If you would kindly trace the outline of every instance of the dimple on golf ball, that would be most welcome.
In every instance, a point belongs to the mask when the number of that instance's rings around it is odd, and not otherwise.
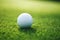
[[[23,13],[19,15],[17,19],[17,24],[20,26],[18,27],[24,28],[31,27],[32,23],[32,16],[28,13]]]

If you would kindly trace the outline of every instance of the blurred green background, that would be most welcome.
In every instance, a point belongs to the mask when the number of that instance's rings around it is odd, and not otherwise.
[[[60,40],[60,1],[58,0],[0,0],[0,40]],[[23,13],[26,12],[32,15],[33,19],[33,23],[31,27],[33,28],[27,29],[20,29],[18,25],[17,24],[17,17],[22,13]]]

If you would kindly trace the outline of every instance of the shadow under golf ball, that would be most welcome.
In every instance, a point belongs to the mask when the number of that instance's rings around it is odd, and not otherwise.
[[[37,30],[31,27],[29,27],[21,28],[20,26],[19,30],[20,32],[29,33],[30,34],[31,33],[35,33],[36,31]]]

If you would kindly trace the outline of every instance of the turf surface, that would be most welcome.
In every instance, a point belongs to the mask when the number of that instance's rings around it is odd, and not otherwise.
[[[0,40],[60,40],[60,11],[59,11],[60,9],[59,9],[60,7],[59,7],[59,4],[54,4],[56,7],[53,6],[53,7],[50,8],[53,8],[52,11],[51,10],[48,10],[48,8],[46,10],[44,8],[42,12],[38,10],[41,10],[40,9],[35,7],[37,10],[34,9],[33,7],[33,10],[31,11],[31,9],[29,10],[29,8],[28,9],[23,9],[21,8],[21,9],[19,8],[19,9],[18,8],[11,8],[9,7],[8,9],[7,7],[0,5]],[[19,28],[19,26],[17,25],[17,18],[19,14],[23,12],[27,12],[30,13],[32,16],[33,17],[33,24],[32,25],[31,28],[28,28],[28,29],[21,29],[21,28]],[[54,10],[55,7],[57,10]],[[1,3],[2,4],[2,3]],[[49,4],[50,4],[50,3]],[[40,6],[39,7],[40,7]],[[49,7],[49,6],[48,6]],[[26,7],[25,8],[26,8]],[[46,11],[47,10],[47,11]]]

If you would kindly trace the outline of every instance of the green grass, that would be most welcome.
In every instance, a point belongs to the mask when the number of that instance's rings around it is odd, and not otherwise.
[[[32,8],[34,9],[32,10],[28,8],[29,9],[15,8],[8,8],[4,6],[0,5],[0,40],[60,40],[60,10],[59,12],[60,8],[59,10],[59,4],[54,4],[56,7],[53,6],[52,8],[53,8],[52,12],[49,8],[45,10],[45,9],[41,11],[43,12],[39,11],[40,9],[38,6],[37,10],[36,12],[36,9]],[[23,12],[27,12],[31,14],[33,18],[33,23],[30,29],[23,29],[19,28],[19,26],[17,24],[17,18],[20,13],[22,13]],[[53,9],[55,8],[58,10]],[[48,5],[48,7],[49,7],[49,6]],[[43,6],[43,8],[44,8],[44,7]],[[41,9],[42,9],[42,8],[41,7]],[[48,11],[48,9],[49,9],[49,10]],[[47,10],[47,11],[46,12],[46,10]]]
[[[27,29],[20,29],[19,31],[19,26],[17,24],[17,18],[20,13],[18,12],[20,11],[14,10],[3,10],[1,11],[0,12],[1,12],[0,15],[0,40],[59,40],[60,38],[60,15],[56,14],[42,15],[36,14],[38,15],[32,14],[31,14],[33,18],[33,22],[34,21],[31,29],[25,30]]]

